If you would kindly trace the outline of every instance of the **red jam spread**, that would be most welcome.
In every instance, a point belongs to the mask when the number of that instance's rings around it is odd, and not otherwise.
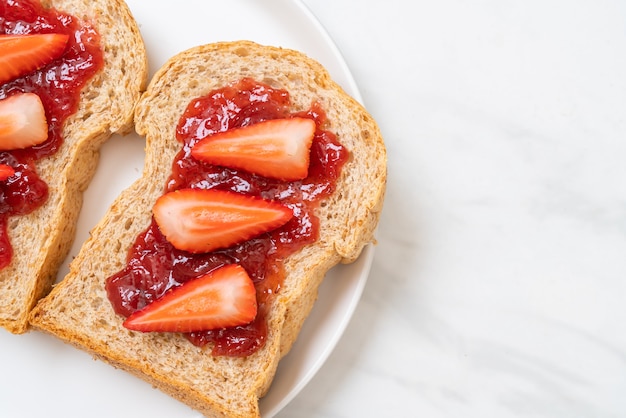
[[[48,196],[48,185],[38,176],[35,166],[37,160],[54,154],[62,144],[62,126],[66,119],[76,111],[80,96],[80,90],[91,77],[104,65],[99,43],[99,36],[93,28],[74,17],[52,9],[43,8],[38,1],[22,0],[0,0],[0,34],[13,34],[58,33],[70,35],[67,47],[63,56],[37,71],[0,85],[0,100],[18,93],[31,92],[39,96],[44,106],[49,127],[48,139],[41,144],[25,149],[0,152],[0,163],[12,166],[17,172],[6,181],[0,183],[0,268],[6,267],[10,263],[13,251],[7,233],[8,216],[28,214],[44,204]]]
[[[290,113],[290,99],[287,91],[276,89],[250,79],[244,79],[239,82],[214,91],[191,102],[182,116],[177,127],[177,138],[183,145],[172,165],[172,173],[165,187],[166,192],[189,187],[206,189],[213,188],[257,196],[282,202],[293,210],[295,215],[287,224],[273,231],[226,249],[204,254],[193,254],[173,248],[160,232],[154,221],[136,240],[129,252],[127,265],[123,270],[107,279],[106,285],[109,298],[116,312],[126,317],[160,297],[169,289],[226,264],[237,263],[244,267],[255,283],[259,308],[257,318],[250,324],[231,328],[191,333],[186,336],[199,347],[213,342],[213,355],[247,356],[262,347],[266,338],[266,308],[271,297],[280,291],[284,274],[281,260],[307,244],[315,242],[318,236],[318,220],[314,213],[321,199],[333,193],[341,168],[350,155],[333,134],[323,129],[326,116],[320,106],[315,102],[307,112]],[[203,163],[191,157],[190,150],[196,142],[214,133],[267,120],[294,116],[307,117],[315,120],[317,127],[311,151],[309,173],[307,179],[291,182],[284,182],[263,177],[243,171]]]

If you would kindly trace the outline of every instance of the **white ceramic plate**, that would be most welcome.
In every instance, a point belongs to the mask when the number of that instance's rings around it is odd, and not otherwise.
[[[143,382],[53,338],[35,332],[16,337],[0,329],[0,417],[41,417],[45,416],[82,417],[178,417],[199,417],[197,413]],[[128,0],[145,40],[149,54],[150,71],[154,71],[172,55],[194,45],[224,40],[246,39],[266,44],[298,49],[324,64],[336,81],[357,100],[361,99],[358,90],[344,61],[327,33],[303,4],[296,0],[238,0],[218,1],[194,0],[162,1]],[[355,264],[334,268],[328,275],[320,291],[319,299],[291,353],[282,361],[269,393],[260,403],[263,417],[271,417],[292,400],[323,364],[343,332],[362,293],[372,260],[373,249],[369,246]],[[68,258],[75,256],[81,243],[118,193],[140,176],[143,167],[144,141],[135,134],[124,137],[115,136],[103,147],[99,168],[85,196],[85,202],[79,221],[76,242]],[[67,272],[67,262],[59,273],[60,278]]]

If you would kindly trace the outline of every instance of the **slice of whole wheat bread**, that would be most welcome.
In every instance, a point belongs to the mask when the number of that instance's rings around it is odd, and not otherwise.
[[[121,0],[51,0],[42,4],[91,23],[100,35],[104,61],[104,68],[92,78],[82,90],[78,111],[67,119],[63,127],[63,144],[55,154],[37,161],[36,167],[39,174],[49,187],[49,197],[43,206],[28,215],[11,217],[7,228],[14,252],[11,263],[0,271],[0,325],[13,333],[21,333],[27,330],[29,312],[38,300],[49,291],[56,278],[58,268],[65,258],[74,239],[76,223],[82,203],[82,193],[95,173],[100,145],[114,133],[127,133],[132,127],[134,106],[145,86],[147,75],[147,59],[143,42],[136,24],[126,4]]]
[[[144,379],[207,416],[232,417],[254,417],[259,415],[258,399],[266,393],[274,376],[278,362],[290,349],[317,296],[317,289],[327,271],[338,263],[355,261],[365,245],[372,242],[382,206],[386,180],[386,151],[377,124],[361,105],[346,94],[330,77],[321,65],[298,52],[242,41],[194,47],[170,59],[155,75],[137,107],[135,117],[136,131],[147,138],[146,161],[142,178],[121,194],[91,235],[70,267],[69,275],[32,311],[31,322],[35,327],[52,334]],[[114,313],[104,288],[105,279],[125,266],[127,251],[137,235],[149,225],[153,203],[162,192],[174,157],[182,145],[176,140],[175,128],[182,113],[191,100],[246,77],[289,91],[294,111],[309,108],[315,99],[327,113],[328,124],[325,128],[335,133],[352,155],[344,166],[335,192],[321,204],[317,213],[320,220],[319,239],[291,256],[285,261],[286,277],[280,292],[272,303],[268,317],[268,337],[265,346],[253,355],[243,358],[213,357],[210,350],[196,347],[179,334],[132,332],[122,327],[123,318]]]

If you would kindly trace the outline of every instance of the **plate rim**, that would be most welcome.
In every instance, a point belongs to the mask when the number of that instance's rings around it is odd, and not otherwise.
[[[353,274],[351,278],[353,285],[341,301],[341,307],[340,315],[333,319],[332,333],[324,334],[323,350],[315,353],[315,362],[307,367],[303,376],[296,380],[289,390],[283,394],[279,400],[265,409],[261,405],[263,418],[268,418],[277,414],[295,398],[314,377],[325,363],[343,335],[353,315],[360,300],[368,278],[374,253],[374,246],[369,243],[363,250],[356,262],[363,263],[357,274]],[[329,33],[319,20],[302,0],[269,0],[266,4],[260,3],[258,7],[270,6],[272,1],[281,6],[289,5],[292,13],[300,13],[299,18],[315,29],[312,45],[319,45],[319,50],[331,59],[329,72],[334,71],[331,75],[336,74],[341,78],[341,86],[349,95],[362,104],[362,96],[352,73],[343,55]],[[58,353],[70,357],[70,365],[73,358],[75,348],[67,346],[69,352],[65,352],[65,344],[53,344],[47,352],[43,353],[43,357],[50,357]],[[16,345],[18,351],[23,341],[27,344],[36,341],[48,341],[46,336],[39,335],[22,338],[6,333],[6,336],[0,335],[0,339],[9,338],[20,340]],[[89,222],[83,226],[85,238],[75,238],[81,245],[88,236],[89,230],[96,224]],[[75,253],[74,247],[69,253],[60,271],[68,271],[67,265]],[[207,42],[227,41],[228,39],[213,40],[209,35]],[[34,371],[27,370],[26,374],[33,376],[39,375]],[[149,68],[150,76],[159,68]],[[111,206],[105,202],[99,202],[106,209]],[[197,416],[197,411],[191,410],[190,416]],[[112,146],[113,141],[107,141],[104,146]],[[82,358],[86,355],[91,358],[89,354],[81,351]],[[141,167],[137,173],[140,177],[142,173]],[[118,193],[130,186],[128,183]],[[137,21],[141,32],[141,22]],[[112,368],[106,363],[105,368]],[[87,205],[83,204],[82,212]],[[181,47],[179,52],[187,48]],[[265,399],[261,397],[260,404]],[[284,363],[284,358],[279,364]],[[271,386],[268,393],[272,392]],[[49,374],[54,373],[50,369]],[[305,322],[303,329],[307,326]]]

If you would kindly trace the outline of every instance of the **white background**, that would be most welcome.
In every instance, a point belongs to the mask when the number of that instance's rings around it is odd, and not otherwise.
[[[321,371],[279,417],[525,417],[606,418],[626,415],[626,1],[495,1],[305,0],[339,46],[360,88],[367,108],[379,123],[388,147],[389,167],[388,191],[373,268],[362,300],[342,340]]]
[[[360,89],[365,105],[380,125],[388,150],[388,187],[371,274],[356,312],[334,352],[304,390],[277,417],[281,418],[421,417],[426,418],[626,418],[626,75],[626,2],[619,0],[484,0],[480,1],[304,0],[338,45]],[[148,416],[189,417],[198,415],[131,376],[38,333],[14,338],[3,332],[0,365],[0,417]],[[240,31],[232,17],[208,15],[206,31],[225,38]],[[154,19],[196,10],[188,5],[149,6]],[[110,183],[128,179],[114,171],[94,180],[94,194]],[[158,38],[166,52],[176,37],[164,26]],[[267,11],[281,16],[275,2],[249,0],[250,8],[275,7]],[[142,159],[136,167],[123,159],[114,163],[139,175]],[[96,221],[107,206],[103,203],[88,215]],[[144,30],[155,20],[141,17]],[[141,141],[131,145],[141,154]]]

